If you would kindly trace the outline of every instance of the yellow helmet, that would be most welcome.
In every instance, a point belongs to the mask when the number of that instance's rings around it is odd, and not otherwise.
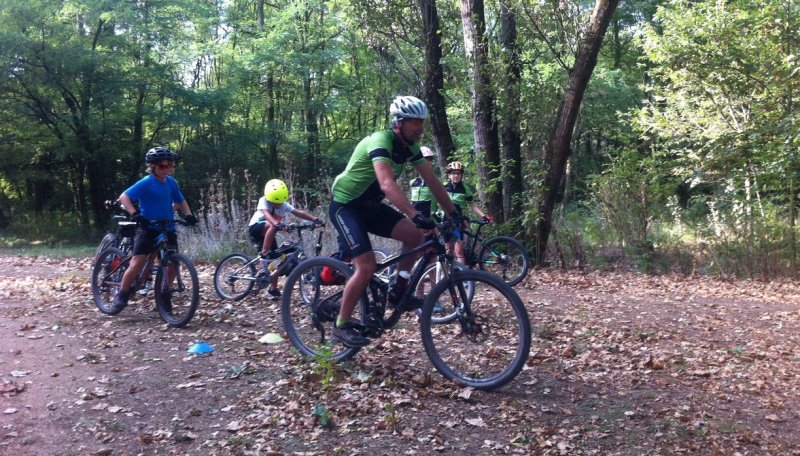
[[[279,179],[272,179],[265,184],[264,191],[264,195],[267,200],[268,201],[275,204],[283,204],[289,199],[289,190],[285,183]]]

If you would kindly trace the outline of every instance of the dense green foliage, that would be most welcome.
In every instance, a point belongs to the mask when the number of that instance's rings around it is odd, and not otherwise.
[[[251,0],[211,1],[4,0],[0,5],[0,227],[9,239],[20,233],[39,239],[73,238],[106,225],[109,216],[102,205],[142,175],[144,151],[158,143],[176,149],[184,158],[175,175],[193,207],[200,213],[231,219],[233,202],[250,198],[267,179],[280,176],[289,182],[298,203],[323,214],[331,178],[343,168],[356,141],[388,123],[387,105],[395,94],[422,94],[425,66],[417,3],[339,0],[293,0],[282,4]],[[796,253],[795,222],[798,132],[797,102],[800,5],[792,1],[683,1],[633,0],[621,3],[609,29],[578,120],[555,233],[552,260],[570,265],[628,258],[648,270],[703,268],[717,273],[794,272]],[[516,12],[522,69],[519,99],[523,172],[525,176],[524,208],[502,228],[531,244],[529,225],[537,219],[537,186],[541,179],[541,153],[593,3],[580,0],[569,2],[534,2],[523,0],[508,3]],[[471,89],[457,2],[438,2],[448,118],[458,155],[475,175],[476,159],[472,156]],[[493,74],[501,75],[503,50],[498,43],[498,5],[485,5]],[[507,88],[499,77],[494,81],[497,94]],[[510,106],[499,106],[500,119]]]

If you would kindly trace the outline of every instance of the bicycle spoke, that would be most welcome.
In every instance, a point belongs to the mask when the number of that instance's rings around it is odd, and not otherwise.
[[[498,388],[512,379],[521,369],[527,357],[530,346],[530,324],[522,302],[510,287],[492,275],[477,271],[465,271],[457,274],[453,280],[439,284],[430,294],[421,319],[423,343],[434,366],[446,377],[465,385],[488,390]],[[434,324],[430,321],[433,299],[448,300],[456,309],[456,318],[446,324]],[[474,287],[474,293],[470,297],[469,287]]]
[[[522,281],[527,274],[529,267],[529,263],[527,253],[522,245],[514,239],[502,236],[498,236],[487,241],[482,249],[479,262],[480,269],[496,274],[500,277],[507,283],[512,286]]]
[[[199,285],[196,270],[189,259],[179,254],[174,254],[169,257],[169,267],[161,268],[156,278],[155,295],[159,313],[163,320],[172,326],[183,327],[190,321],[193,316],[199,301]],[[164,277],[166,271],[168,277]]]
[[[99,310],[105,314],[112,315],[118,314],[121,309],[115,309],[112,304],[113,298],[119,291],[123,275],[129,264],[127,261],[123,261],[125,255],[116,248],[108,247],[104,251],[98,258],[93,269],[92,278],[92,292],[95,303]]]
[[[281,306],[281,314],[285,330],[296,349],[305,356],[328,356],[337,361],[349,358],[358,351],[335,342],[331,335],[341,303],[341,298],[345,284],[345,280],[329,280],[337,275],[322,271],[325,266],[339,268],[338,274],[349,274],[344,263],[324,257],[318,257],[305,260],[298,265],[286,280]],[[358,305],[352,318],[360,320],[363,313]]]
[[[255,264],[246,256],[242,254],[232,254],[222,259],[219,263],[214,274],[214,285],[216,293],[223,299],[238,301],[244,298],[253,288],[255,283],[256,269]]]
[[[438,283],[446,278],[445,267],[438,263],[432,263],[427,266],[422,278],[417,284],[415,291],[415,295],[420,298],[425,298],[435,286]],[[456,311],[452,301],[444,294],[435,302],[432,314],[432,322],[438,324],[447,323],[456,318]],[[467,299],[471,299],[474,292],[474,283],[469,281],[465,283],[464,289],[466,293]],[[456,262],[454,266],[457,270],[467,270],[466,266]],[[421,310],[419,310],[417,314],[421,314]]]

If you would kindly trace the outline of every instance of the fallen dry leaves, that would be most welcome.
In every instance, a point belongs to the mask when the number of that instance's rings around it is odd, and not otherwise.
[[[92,305],[88,280],[90,259],[67,260],[0,256],[0,335],[5,343],[0,360],[0,453],[23,454],[32,448],[44,453],[99,454],[175,453],[184,454],[677,454],[800,454],[800,349],[800,285],[791,281],[760,282],[613,273],[578,274],[536,271],[517,289],[529,310],[536,335],[525,370],[509,386],[494,394],[447,383],[431,366],[418,339],[416,322],[410,317],[351,361],[341,365],[303,360],[293,351],[280,325],[278,304],[256,295],[236,304],[218,300],[211,285],[212,265],[200,265],[201,307],[187,330],[168,329],[152,310],[152,299],[135,301],[117,317],[102,316]],[[187,355],[186,348],[202,339],[216,348],[210,355]]]

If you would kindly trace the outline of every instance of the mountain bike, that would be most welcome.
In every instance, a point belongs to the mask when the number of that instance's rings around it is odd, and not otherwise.
[[[168,226],[172,223],[187,224],[181,220],[151,221],[149,225],[158,227],[159,233],[156,239],[157,250],[152,254],[148,255],[144,266],[133,282],[132,289],[140,290],[155,271],[154,288],[154,297],[160,317],[172,327],[184,327],[192,318],[199,303],[199,282],[195,266],[189,258],[177,252],[175,246],[167,243]],[[109,315],[116,315],[123,309],[112,306],[113,297],[120,291],[123,276],[130,264],[132,255],[114,247],[108,247],[100,255],[93,269],[91,287],[95,304],[102,313]]]
[[[511,286],[515,286],[523,280],[529,271],[530,265],[528,254],[523,245],[515,239],[507,236],[497,236],[484,240],[480,232],[482,227],[491,222],[484,220],[468,220],[472,224],[477,225],[477,229],[474,233],[467,230],[462,230],[465,260],[467,266],[471,268],[477,267],[482,270],[491,272],[499,276]]]
[[[445,244],[454,239],[453,226],[447,221],[439,225],[439,235],[429,234],[420,246],[379,263],[373,276],[359,300],[352,316],[354,323],[365,337],[375,339],[396,325],[404,313],[414,311],[409,304],[413,293],[432,260],[441,263],[445,276],[428,293],[419,316],[421,337],[427,355],[434,366],[445,378],[482,390],[493,390],[511,381],[521,370],[528,356],[531,342],[531,329],[527,311],[514,289],[494,274],[458,266],[446,251]],[[281,318],[289,339],[297,350],[305,357],[326,357],[341,362],[352,357],[360,350],[334,342],[329,336],[339,312],[344,285],[353,272],[350,265],[329,257],[314,257],[301,262],[286,279],[281,306]],[[408,256],[423,254],[413,269],[408,285],[396,308],[387,303],[389,283],[379,275],[381,271],[395,265]],[[443,303],[457,316],[447,323],[433,324],[432,315],[436,301]],[[335,274],[324,274],[326,268]],[[313,297],[309,304],[307,296]]]
[[[279,277],[289,274],[299,262],[306,257],[303,247],[302,231],[315,229],[323,227],[309,222],[298,225],[293,223],[286,227],[286,232],[296,232],[297,237],[295,241],[283,243],[276,251],[278,258],[271,260],[268,267],[269,273],[259,267],[261,258],[258,254],[252,258],[243,253],[232,253],[219,261],[214,273],[214,287],[217,294],[221,299],[226,300],[238,301],[243,299],[254,290],[258,291],[268,286],[272,278],[277,273]],[[319,256],[322,246],[321,241],[322,231],[315,245],[315,254]],[[261,245],[256,245],[257,249],[261,250]]]

